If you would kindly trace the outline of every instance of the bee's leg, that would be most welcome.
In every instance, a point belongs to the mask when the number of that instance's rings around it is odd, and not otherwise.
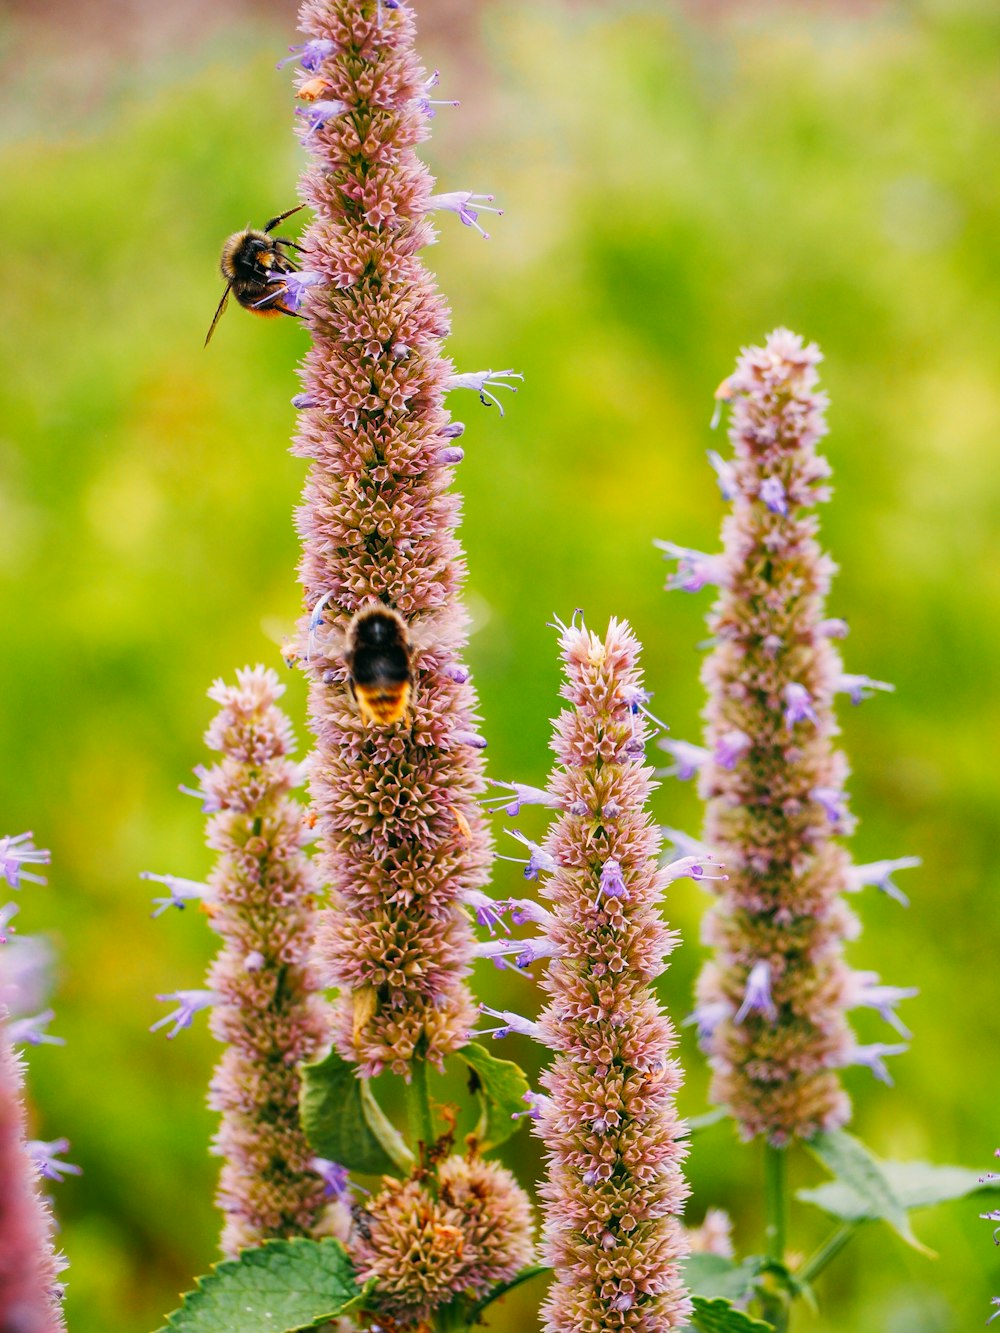
[[[300,204],[275,216],[268,221],[263,228],[263,231],[269,233],[282,221],[305,207],[305,205]]]
[[[301,251],[305,248],[297,242],[289,238],[275,237],[274,240],[274,244],[287,246],[299,251]]]

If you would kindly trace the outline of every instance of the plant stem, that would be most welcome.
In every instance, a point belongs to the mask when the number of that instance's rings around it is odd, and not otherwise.
[[[435,1141],[435,1136],[430,1104],[426,1060],[421,1056],[415,1055],[410,1064],[411,1078],[406,1087],[406,1105],[411,1144],[416,1158],[421,1160],[420,1145],[424,1147],[423,1160],[426,1165],[427,1156]]]
[[[786,1163],[785,1150],[767,1144],[765,1148],[765,1191],[766,1213],[765,1233],[767,1258],[779,1264],[783,1263],[786,1244]]]
[[[765,1146],[764,1172],[765,1178],[765,1246],[767,1258],[775,1264],[783,1265],[786,1245],[787,1202],[786,1181],[786,1150],[769,1145]],[[782,1294],[777,1292],[764,1298],[764,1315],[778,1333],[787,1333],[789,1314],[788,1303]]]
[[[814,1252],[798,1271],[796,1275],[803,1282],[812,1282],[840,1252],[852,1237],[859,1224],[852,1222],[842,1222]]]

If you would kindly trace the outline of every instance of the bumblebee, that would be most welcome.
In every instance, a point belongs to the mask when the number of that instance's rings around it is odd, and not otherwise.
[[[412,663],[413,647],[407,624],[398,612],[383,605],[371,605],[358,610],[348,628],[343,658],[349,673],[349,685],[364,721],[384,726],[408,720],[413,683]]]
[[[224,244],[220,259],[220,268],[227,284],[205,339],[207,345],[232,293],[241,306],[257,315],[272,316],[282,313],[293,315],[297,312],[287,307],[284,302],[286,287],[280,278],[272,275],[296,271],[298,266],[286,250],[300,250],[298,243],[286,238],[274,237],[270,234],[279,223],[305,206],[299,205],[269,220],[262,229],[248,228],[229,237]]]

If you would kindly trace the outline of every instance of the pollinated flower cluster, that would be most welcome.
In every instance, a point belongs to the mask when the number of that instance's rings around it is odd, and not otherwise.
[[[284,690],[273,671],[258,667],[239,670],[235,687],[217,680],[208,695],[220,708],[206,734],[206,744],[221,757],[212,768],[197,770],[208,820],[206,839],[218,857],[202,895],[211,927],[222,939],[222,948],[209,969],[206,991],[187,993],[189,1011],[198,1005],[199,994],[211,1008],[210,1027],[226,1048],[210,1082],[209,1105],[223,1116],[212,1146],[223,1159],[217,1202],[225,1217],[221,1246],[228,1257],[268,1239],[308,1235],[319,1228],[326,1206],[324,1182],[311,1166],[312,1153],[298,1120],[299,1062],[314,1060],[328,1040],[330,1017],[309,957],[314,933],[316,874],[304,850],[303,810],[290,794],[301,780],[300,766],[292,761],[294,742],[289,721],[275,703]],[[171,881],[175,890],[188,882]]]
[[[452,1156],[440,1163],[433,1188],[424,1178],[401,1181],[385,1178],[382,1191],[365,1205],[350,1245],[360,1284],[375,1279],[378,1314],[405,1326],[425,1324],[437,1309],[464,1295],[476,1300],[498,1283],[510,1279],[531,1260],[533,1254],[531,1203],[505,1166],[476,1157]]]
[[[709,619],[714,645],[702,672],[708,698],[704,747],[666,740],[679,777],[698,773],[706,806],[705,843],[724,864],[729,877],[714,886],[717,900],[706,920],[706,939],[716,951],[699,980],[697,1019],[714,1068],[713,1099],[729,1108],[747,1137],[765,1135],[773,1146],[845,1124],[851,1109],[837,1071],[848,1063],[865,1063],[888,1080],[882,1057],[906,1049],[899,1045],[858,1046],[847,1021],[847,1011],[862,1004],[876,1009],[904,1035],[893,1006],[914,991],[881,985],[876,974],[851,972],[843,957],[844,943],[860,929],[842,894],[872,882],[899,896],[888,875],[913,859],[854,867],[839,839],[853,828],[844,793],[847,763],[836,746],[835,695],[846,692],[856,701],[885,684],[845,673],[834,640],[846,633],[844,622],[826,618],[825,603],[834,566],[819,546],[814,506],[827,497],[828,464],[815,450],[825,431],[825,395],[817,391],[818,348],[779,328],[762,347],[747,348],[717,396],[731,405],[732,462],[712,456],[724,495],[734,506],[723,526],[723,554],[711,556],[660,543],[680,564],[668,586],[695,590],[711,582],[721,589]]]
[[[672,1054],[678,1035],[658,1003],[653,987],[677,941],[659,914],[665,886],[679,873],[702,873],[699,866],[659,869],[660,836],[646,809],[653,777],[644,763],[645,701],[637,664],[639,645],[628,626],[612,621],[604,640],[576,624],[563,629],[560,644],[567,679],[562,692],[571,705],[557,720],[553,745],[560,764],[549,785],[561,809],[544,844],[551,873],[541,890],[552,905],[541,921],[551,960],[541,983],[549,1000],[538,1021],[538,1036],[556,1055],[541,1080],[549,1095],[540,1101],[534,1126],[546,1149],[544,1253],[557,1274],[543,1312],[552,1333],[607,1333],[612,1329],[652,1331],[686,1326],[690,1309],[678,1266],[688,1247],[679,1219],[688,1190],[680,1168],[686,1152],[674,1100],[682,1075]]]
[[[475,1013],[466,983],[473,941],[466,903],[487,881],[491,847],[476,796],[484,786],[475,696],[460,658],[466,642],[466,618],[459,599],[465,564],[456,535],[460,498],[449,490],[463,426],[451,422],[442,402],[450,388],[474,387],[485,402],[496,401],[497,376],[455,374],[441,352],[449,313],[418,253],[435,238],[429,215],[438,207],[476,217],[472,195],[433,196],[433,181],[414,149],[428,134],[432,85],[413,53],[413,18],[406,7],[367,0],[307,0],[300,11],[302,139],[311,156],[301,193],[315,215],[304,239],[303,310],[313,340],[305,362],[296,453],[311,460],[298,522],[303,544],[301,574],[309,616],[301,632],[300,655],[311,678],[310,713],[317,744],[311,777],[323,875],[333,891],[318,941],[325,981],[340,988],[335,1030],[336,1048],[369,1076],[388,1068],[405,1075],[414,1057],[437,1063],[466,1041]],[[409,705],[394,722],[365,720],[354,700],[344,654],[345,636],[357,611],[379,605],[394,609],[406,623],[409,662],[395,664],[413,678]]]

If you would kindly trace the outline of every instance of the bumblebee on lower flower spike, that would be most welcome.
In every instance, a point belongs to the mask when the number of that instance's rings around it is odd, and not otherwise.
[[[343,658],[349,673],[349,684],[363,720],[385,726],[408,720],[413,683],[412,662],[413,647],[407,623],[398,612],[384,605],[365,606],[356,613],[348,628]]]
[[[227,284],[205,339],[207,345],[232,293],[241,306],[257,315],[272,316],[282,313],[292,315],[298,313],[285,305],[286,285],[278,275],[296,271],[298,266],[287,250],[301,249],[295,241],[270,234],[279,223],[305,206],[299,205],[270,219],[262,229],[247,228],[230,236],[225,242],[220,259],[220,268]]]

